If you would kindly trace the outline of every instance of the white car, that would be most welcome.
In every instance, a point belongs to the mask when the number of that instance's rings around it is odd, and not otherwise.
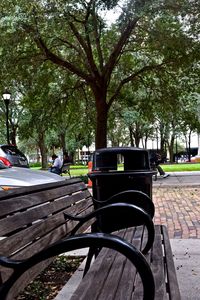
[[[29,186],[37,185],[41,184],[48,183],[65,180],[65,178],[59,175],[46,171],[32,170],[28,168],[13,167],[9,167],[5,166],[0,160],[0,190],[8,190],[13,188]]]

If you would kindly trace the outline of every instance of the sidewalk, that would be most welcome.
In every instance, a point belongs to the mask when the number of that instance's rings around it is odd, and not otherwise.
[[[168,172],[166,173],[171,175],[170,176],[166,178],[163,178],[158,175],[157,180],[158,181],[153,181],[153,186],[156,187],[162,187],[171,186],[169,187],[176,186],[180,186],[178,187],[185,186],[183,187],[190,186],[199,186],[200,188],[200,171],[193,171],[191,172]]]
[[[153,201],[155,205],[155,215],[154,220],[155,224],[164,224],[167,226],[170,239],[171,238],[200,238],[200,172],[177,172],[175,173],[171,173],[169,177],[165,178],[160,178],[158,177],[157,181],[153,181]]]
[[[195,300],[200,299],[200,288],[199,284],[200,274],[200,172],[177,172],[175,173],[170,173],[170,176],[166,178],[158,178],[158,180],[153,182],[153,199],[155,206],[155,216],[154,220],[155,224],[164,224],[167,226],[172,249],[174,256],[174,261],[176,269],[182,300]]]

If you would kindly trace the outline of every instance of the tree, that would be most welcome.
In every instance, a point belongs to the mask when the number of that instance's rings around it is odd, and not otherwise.
[[[119,95],[123,87],[129,82],[139,80],[144,73],[162,69],[167,65],[173,63],[178,64],[182,59],[191,55],[191,49],[192,37],[186,34],[179,17],[184,10],[189,15],[189,5],[183,1],[179,1],[174,4],[169,1],[138,1],[124,1],[120,16],[114,24],[108,26],[103,16],[106,11],[117,7],[121,1],[97,1],[93,0],[87,1],[67,1],[62,0],[54,1],[34,1],[30,3],[24,0],[18,1],[17,6],[14,0],[8,2],[4,1],[0,4],[3,28],[7,32],[6,41],[12,40],[16,46],[18,59],[29,57],[31,63],[34,60],[42,62],[49,61],[85,81],[92,91],[95,100],[96,116],[96,148],[106,147],[107,121],[110,108]],[[131,68],[127,66],[125,74],[123,70],[123,64],[127,61],[126,57],[132,60]],[[116,73],[120,73],[121,77],[116,77]],[[14,50],[10,49],[15,58]],[[197,13],[194,8],[193,14]],[[1,52],[5,54],[5,49]]]

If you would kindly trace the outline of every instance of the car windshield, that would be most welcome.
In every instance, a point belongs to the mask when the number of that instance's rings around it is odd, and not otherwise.
[[[9,167],[5,166],[5,163],[4,165],[2,161],[0,161],[0,169],[7,169]]]
[[[18,155],[24,157],[25,157],[24,155],[16,146],[6,145],[7,146],[2,146],[2,150],[7,154],[10,155]]]

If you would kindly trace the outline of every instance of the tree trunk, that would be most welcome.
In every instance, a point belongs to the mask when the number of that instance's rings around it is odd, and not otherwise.
[[[38,146],[36,150],[37,154],[37,163],[40,163],[40,152]]]
[[[188,137],[188,161],[191,162],[191,132],[190,130]]]
[[[164,126],[161,122],[159,127],[160,133],[160,152],[163,154],[165,151],[165,141],[166,143],[165,138],[165,131]]]
[[[145,141],[144,148],[147,149],[148,136],[146,135],[145,137]]]
[[[96,149],[102,148],[106,148],[107,146],[107,126],[108,110],[108,106],[106,102],[106,96],[104,96],[106,93],[102,91],[101,94],[99,91],[99,94],[95,93],[96,107],[96,130],[95,141]]]
[[[13,125],[12,124],[10,135],[11,144],[16,145],[16,141],[17,131],[17,127]]]
[[[174,143],[175,139],[174,134],[171,138],[171,140],[169,144],[168,144],[170,159],[170,163],[173,163],[174,161]]]
[[[139,147],[140,139],[140,134],[139,129],[137,124],[136,123],[136,128],[134,134],[135,143],[136,147]]]
[[[131,126],[129,126],[129,131],[130,141],[131,147],[134,147],[134,142],[133,135],[133,131]]]
[[[60,136],[61,145],[63,153],[63,155],[66,151],[67,153],[66,148],[65,137],[65,133],[61,133]]]
[[[41,155],[42,169],[46,169],[47,167],[47,148],[45,144],[45,136],[43,132],[42,131],[39,135],[39,142],[38,144],[40,149]]]

